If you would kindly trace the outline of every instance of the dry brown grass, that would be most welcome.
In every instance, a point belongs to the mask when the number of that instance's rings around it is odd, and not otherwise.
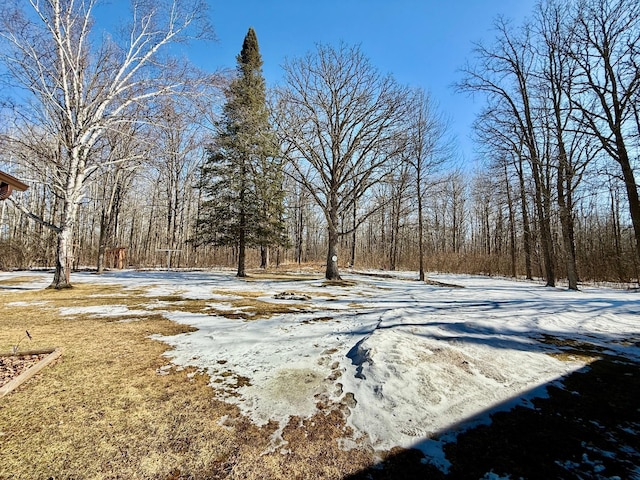
[[[348,280],[343,279],[339,280],[324,280],[323,282],[323,286],[347,287],[351,287],[357,285],[357,282],[353,280]]]
[[[551,335],[543,334],[540,338],[541,342],[555,347],[559,347],[559,350],[548,352],[549,355],[562,361],[580,361],[588,364],[602,358],[603,347],[589,343],[567,338],[562,338]]]
[[[162,355],[168,346],[148,337],[153,334],[171,335],[190,330],[166,319],[156,312],[129,322],[115,321],[128,318],[100,318],[87,315],[60,316],[59,306],[126,305],[132,308],[142,308],[154,300],[140,290],[124,290],[116,286],[81,285],[71,290],[0,291],[0,351],[7,351],[28,328],[33,338],[27,348],[62,347],[65,352],[60,360],[0,401],[0,479],[76,478],[91,479],[139,479],[218,478],[247,479],[270,478],[338,479],[367,465],[371,460],[370,452],[341,450],[336,440],[345,434],[343,415],[329,409],[306,422],[292,421],[285,430],[286,449],[269,453],[270,436],[277,426],[272,424],[259,428],[240,415],[235,407],[216,400],[207,375],[187,370],[166,369],[167,361]],[[172,298],[172,308],[190,310],[204,307],[195,301]],[[254,299],[246,298],[245,305],[264,311],[266,307]],[[6,306],[12,302],[26,302],[28,306]],[[271,312],[291,305],[275,305]]]
[[[249,272],[249,276],[243,278],[243,280],[250,281],[262,280],[281,281],[300,281],[319,280],[323,279],[322,274],[312,272],[298,273],[294,271],[292,272],[284,270],[279,271],[265,270],[253,270]]]
[[[6,279],[0,279],[0,285],[19,285],[33,282],[42,280],[42,277],[36,276],[17,276],[19,277],[14,277]]]
[[[240,298],[232,298],[223,302],[213,302],[210,300],[188,299],[177,296],[169,300],[165,297],[158,297],[164,302],[171,302],[168,304],[164,303],[160,305],[151,306],[166,311],[180,311],[222,316],[233,319],[250,320],[256,320],[268,318],[274,315],[291,313],[312,312],[307,305],[294,303],[277,303],[261,301],[253,297],[264,296],[258,292],[247,292],[247,296],[243,296]],[[229,308],[220,308],[216,307],[216,303],[223,303]],[[237,292],[233,294],[237,297]]]

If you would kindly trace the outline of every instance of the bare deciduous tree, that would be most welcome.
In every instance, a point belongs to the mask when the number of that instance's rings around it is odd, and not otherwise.
[[[571,96],[575,94],[573,86],[575,79],[575,66],[566,52],[570,39],[571,23],[564,8],[558,3],[552,0],[539,5],[537,25],[541,39],[541,56],[544,60],[540,71],[541,91],[547,98],[549,146],[555,150],[553,155],[557,158],[556,165],[556,179],[557,199],[562,230],[563,245],[565,250],[568,285],[570,290],[578,290],[578,279],[574,235],[573,208],[573,192],[575,188],[575,179],[579,178],[575,167],[576,161],[575,154],[580,147],[575,135],[571,135],[569,126],[572,118],[570,100]]]
[[[109,132],[106,137],[104,155],[108,156],[106,161],[102,163],[100,173],[101,183],[96,190],[99,190],[98,199],[100,214],[100,218],[98,242],[97,273],[100,274],[104,272],[108,247],[115,247],[114,243],[119,224],[119,216],[127,191],[130,187],[136,172],[147,150],[147,145],[136,140],[140,137],[135,125],[131,124],[127,130]]]
[[[585,131],[596,138],[606,152],[620,167],[626,191],[635,238],[637,258],[640,262],[640,200],[631,152],[638,146],[633,143],[637,128],[637,106],[640,92],[640,4],[636,0],[588,0],[577,4],[575,14],[574,38],[567,52],[577,64],[576,94],[570,97],[573,106],[580,112],[579,120],[585,124]]]
[[[419,279],[425,281],[424,252],[424,222],[423,201],[430,178],[451,155],[451,142],[447,141],[447,123],[442,117],[430,95],[423,90],[416,90],[413,95],[408,123],[408,146],[406,158],[413,171],[417,203],[418,231]]]
[[[341,44],[337,47],[319,45],[317,51],[285,64],[285,86],[279,90],[277,122],[290,163],[292,176],[306,188],[323,212],[327,223],[328,241],[326,279],[339,279],[337,256],[339,237],[352,231],[340,231],[340,218],[350,210],[355,202],[359,206],[365,203],[359,201],[390,167],[390,159],[394,158],[402,146],[399,134],[406,110],[407,90],[399,86],[390,76],[384,76],[379,73],[357,47]],[[376,206],[369,203],[367,208],[359,211],[360,218],[353,229],[375,210]]]
[[[169,0],[150,3],[142,0],[132,2],[133,18],[123,42],[91,34],[94,23],[92,14],[98,0],[30,0],[26,2],[13,0],[4,4],[0,12],[2,47],[2,60],[8,71],[11,83],[24,92],[16,97],[12,145],[26,147],[15,149],[25,162],[53,165],[53,187],[63,204],[60,222],[49,226],[57,232],[57,249],[55,275],[51,288],[70,287],[69,275],[73,256],[73,235],[79,206],[82,200],[87,182],[96,177],[103,157],[94,154],[99,140],[110,130],[117,130],[122,124],[140,120],[134,114],[152,98],[180,93],[189,77],[185,66],[162,55],[169,45],[196,35],[206,35],[209,29],[205,16],[206,2],[202,0]]]
[[[494,44],[490,48],[478,44],[476,51],[478,66],[465,68],[466,77],[459,86],[464,91],[486,93],[494,103],[502,105],[504,113],[508,115],[514,127],[514,132],[521,140],[530,164],[535,187],[535,208],[539,220],[547,286],[555,286],[555,263],[550,214],[551,197],[549,188],[548,167],[542,145],[540,127],[536,115],[536,80],[537,56],[532,47],[532,32],[530,26],[526,24],[515,32],[504,19],[499,19],[496,23],[497,36]]]

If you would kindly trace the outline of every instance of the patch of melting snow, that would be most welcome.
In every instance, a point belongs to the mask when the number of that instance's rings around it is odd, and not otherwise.
[[[25,307],[38,306],[42,306],[52,303],[48,301],[38,301],[28,302],[20,301],[16,301],[14,302],[10,302],[6,304],[6,306],[13,307]]]
[[[284,426],[292,415],[307,417],[315,413],[316,396],[322,394],[332,401],[341,402],[348,393],[355,401],[347,423],[359,433],[366,435],[374,448],[385,450],[398,445],[409,447],[421,438],[435,433],[464,417],[476,412],[479,404],[490,406],[530,387],[532,380],[546,381],[577,367],[553,359],[542,353],[514,352],[504,355],[499,350],[486,345],[475,346],[446,336],[438,328],[430,330],[431,322],[408,322],[417,312],[377,309],[368,306],[361,315],[353,314],[339,319],[344,326],[337,327],[333,321],[330,330],[321,325],[299,329],[300,317],[294,325],[288,321],[292,316],[282,316],[250,324],[242,330],[226,331],[210,318],[196,323],[186,321],[202,330],[189,335],[190,348],[185,345],[185,339],[164,339],[177,348],[167,354],[177,363],[190,361],[180,350],[202,348],[194,345],[194,337],[205,335],[212,343],[211,348],[226,359],[235,373],[249,378],[251,385],[238,388],[240,399],[228,398],[260,425],[274,419]],[[297,372],[316,371],[309,383],[314,389],[308,390],[298,374],[288,373],[293,363]],[[512,363],[523,366],[520,370],[508,372]],[[215,370],[207,368],[215,383]],[[205,367],[207,359],[200,359],[198,365]],[[340,389],[332,388],[331,382],[340,383]],[[213,327],[217,335],[204,333]],[[330,363],[334,365],[333,373],[325,367]],[[314,339],[313,345],[304,342],[305,338]],[[395,306],[397,298],[386,301]]]
[[[127,315],[128,316],[138,316],[149,315],[149,310],[132,310],[123,305],[100,305],[98,306],[70,307],[60,307],[59,310],[60,315],[67,316],[74,316],[86,314],[101,317],[114,317]]]

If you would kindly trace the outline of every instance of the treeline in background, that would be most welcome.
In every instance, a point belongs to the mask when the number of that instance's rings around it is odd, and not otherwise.
[[[403,269],[543,278],[552,286],[558,278],[575,288],[580,281],[638,282],[640,267],[640,206],[636,181],[640,158],[640,4],[631,0],[544,1],[538,5],[525,23],[516,25],[500,18],[495,21],[495,41],[475,46],[461,72],[457,90],[486,102],[475,124],[476,157],[461,161],[447,126],[447,114],[424,90],[406,87],[378,71],[357,46],[320,45],[306,56],[286,62],[281,83],[265,89],[255,33],[247,36],[235,71],[203,73],[153,47],[173,42],[181,35],[203,38],[210,28],[205,18],[192,15],[205,10],[201,1],[179,2],[179,10],[156,8],[157,29],[133,29],[141,38],[92,37],[89,23],[73,22],[60,31],[72,41],[56,44],[51,25],[18,2],[7,2],[2,13],[4,89],[0,143],[0,168],[28,183],[31,188],[0,203],[0,269],[44,267],[71,268],[153,268],[166,266],[168,249],[174,269],[236,266],[240,245],[219,239],[211,210],[221,189],[240,188],[224,176],[233,176],[228,156],[248,149],[237,125],[253,134],[251,155],[277,166],[277,216],[284,234],[250,244],[245,256],[248,267],[325,265],[335,252],[339,268]],[[242,113],[257,101],[266,107],[270,147],[256,150],[257,115]],[[59,15],[62,21],[91,15],[91,8],[78,9],[66,17],[51,7],[57,0],[41,4],[43,17]],[[242,175],[271,175],[250,166]],[[71,48],[63,61],[56,56],[63,48]],[[102,38],[102,45],[81,40],[86,38]],[[132,43],[148,50],[131,53]]]

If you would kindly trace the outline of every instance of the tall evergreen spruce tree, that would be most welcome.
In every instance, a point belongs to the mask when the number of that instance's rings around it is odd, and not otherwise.
[[[218,131],[203,167],[203,190],[206,199],[203,203],[199,223],[197,242],[238,247],[238,261],[237,277],[245,277],[246,247],[260,247],[264,252],[269,246],[286,245],[283,203],[284,199],[282,162],[274,133],[269,122],[269,112],[267,107],[265,82],[262,73],[262,60],[255,31],[250,27],[244,40],[241,52],[237,57],[237,76],[230,84]]]

